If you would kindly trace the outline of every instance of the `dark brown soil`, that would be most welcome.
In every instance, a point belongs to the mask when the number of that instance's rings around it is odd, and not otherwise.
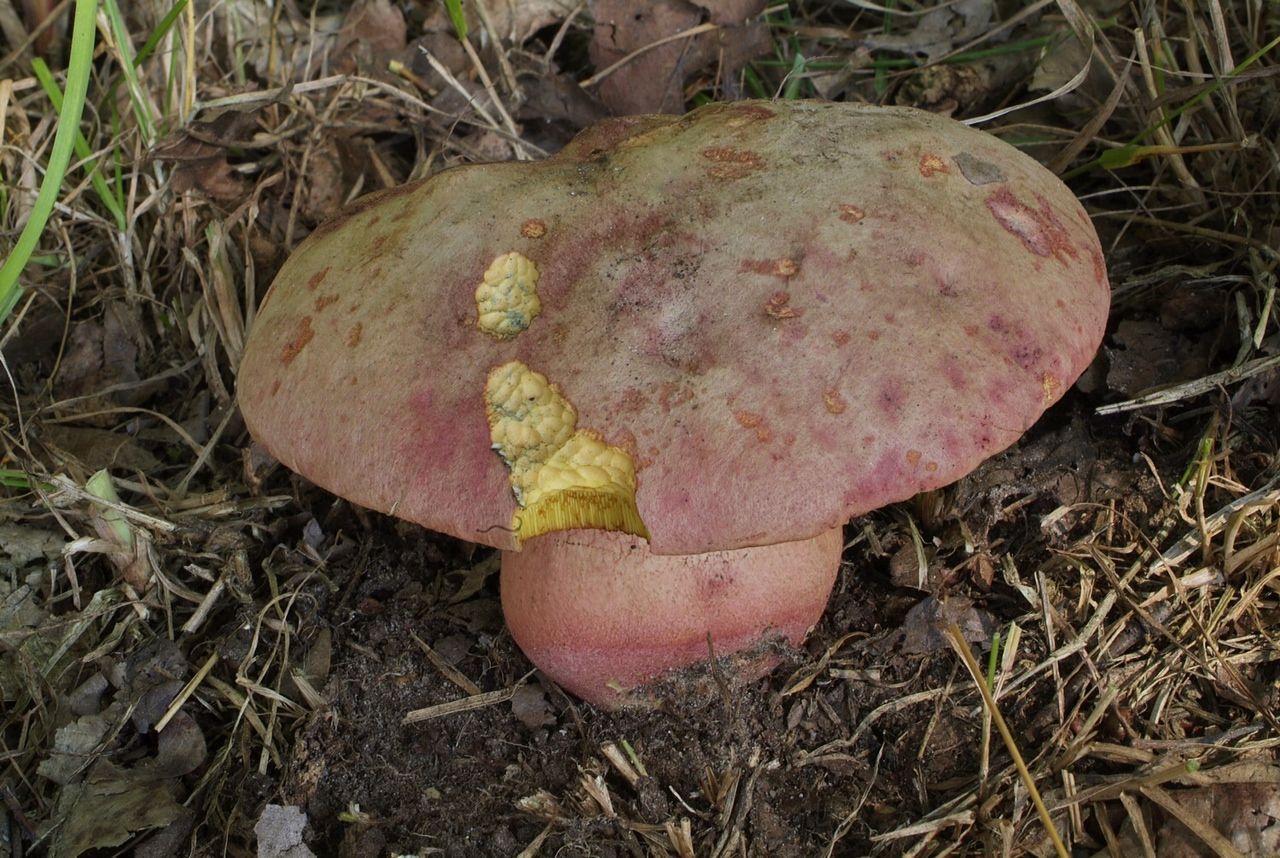
[[[510,701],[403,725],[407,712],[465,698],[468,693],[433,667],[417,641],[427,641],[447,663],[486,692],[515,687],[532,669],[503,629],[493,574],[479,593],[455,603],[467,571],[491,562],[488,552],[376,516],[357,515],[341,502],[323,515],[326,529],[354,535],[328,564],[329,581],[309,584],[304,637],[332,630],[332,667],[323,691],[332,705],[311,717],[295,746],[279,799],[307,810],[317,853],[362,856],[440,849],[445,856],[514,855],[548,829],[542,855],[636,855],[648,839],[667,844],[664,823],[691,820],[698,855],[709,854],[727,833],[738,832],[749,855],[802,856],[830,854],[864,855],[876,845],[868,838],[895,820],[917,818],[971,784],[979,766],[981,714],[965,670],[927,621],[908,617],[926,593],[892,584],[892,567],[906,541],[905,510],[887,511],[849,523],[850,548],[831,605],[806,647],[766,681],[698,699],[671,699],[652,711],[605,713],[576,701],[531,675],[518,708]],[[994,543],[1032,563],[1043,562],[1049,547],[1036,522],[1070,494],[1070,503],[1142,505],[1152,485],[1075,420],[1085,403],[1079,394],[1063,403],[1020,446],[988,463],[961,485],[934,499],[942,511],[924,538],[938,540],[929,585],[953,600],[968,599],[987,622],[1005,625],[1024,616],[1029,606],[1000,579],[984,585],[977,561]],[[1055,717],[1038,717],[1049,699],[1043,688],[1007,701],[1005,713],[1028,754],[1050,738]],[[628,741],[649,775],[633,787],[608,764],[600,748]],[[584,778],[600,778],[613,806],[608,814],[580,787]],[[879,714],[850,742],[854,729],[881,706],[922,694],[924,698]],[[1022,641],[1023,658],[1037,660],[1047,649],[1033,634]],[[926,653],[904,653],[904,638],[924,631]],[[977,543],[972,553],[957,544],[962,525]],[[1064,569],[1048,586],[1071,589],[1071,571]],[[997,515],[1013,495],[1021,502],[1013,515]],[[782,694],[816,671],[812,685]],[[1008,768],[998,748],[991,770]],[[1071,523],[1052,537],[1068,540]]]

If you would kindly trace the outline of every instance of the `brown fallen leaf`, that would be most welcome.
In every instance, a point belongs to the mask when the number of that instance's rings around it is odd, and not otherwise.
[[[902,640],[901,651],[908,654],[925,654],[945,649],[949,646],[944,630],[953,622],[958,625],[966,641],[973,643],[989,642],[996,628],[995,617],[989,612],[978,608],[966,597],[953,596],[943,601],[930,596],[909,610],[902,624]]]
[[[1208,369],[1206,353],[1209,344],[1207,340],[1193,340],[1166,329],[1160,322],[1127,319],[1121,321],[1111,338],[1112,345],[1105,349],[1110,366],[1106,377],[1108,386],[1117,393],[1132,396],[1157,386],[1191,379],[1206,373]]]
[[[402,11],[389,0],[355,0],[345,15],[334,52],[334,65],[341,72],[350,74],[359,71],[376,73],[386,68],[388,58],[403,51],[407,42],[407,25]]]
[[[569,74],[552,75],[548,74],[521,81],[525,98],[517,113],[517,118],[542,146],[550,151],[558,150],[580,130],[608,116],[608,110],[582,88],[574,76]],[[537,138],[554,136],[554,142],[547,145]]]
[[[516,718],[528,729],[533,730],[555,723],[555,719],[551,711],[543,689],[539,683],[531,682],[517,688],[511,697],[511,709]]]
[[[306,165],[306,173],[302,178],[299,212],[304,221],[315,226],[338,212],[345,198],[346,181],[341,157],[337,145],[333,139],[325,138],[310,150]]]
[[[63,822],[54,835],[51,853],[66,858],[74,858],[90,850],[118,846],[136,832],[167,827],[181,815],[182,807],[174,798],[166,782],[141,777],[104,759],[99,759],[90,770],[83,783],[62,787],[53,818]]]
[[[1207,825],[1225,839],[1239,853],[1249,856],[1280,856],[1280,783],[1233,783],[1215,785],[1193,789],[1167,791],[1185,813]],[[1155,836],[1156,853],[1164,858],[1191,858],[1214,853],[1203,839],[1169,814]]]
[[[987,30],[992,19],[995,5],[993,0],[958,0],[954,2],[939,5],[917,19],[915,25],[906,33],[877,34],[867,39],[868,47],[891,50],[910,54],[923,55],[930,61],[934,61]]]
[[[194,123],[160,141],[150,153],[153,159],[175,165],[170,175],[171,188],[179,193],[197,189],[216,201],[233,201],[241,199],[247,191],[249,184],[235,172],[227,160],[227,152],[229,147],[248,138],[256,122],[252,111],[229,110],[208,121]]]
[[[86,476],[93,472],[105,469],[150,472],[161,465],[159,460],[137,442],[133,436],[104,429],[56,424],[45,424],[40,427],[40,440],[62,467],[74,474]]]
[[[638,54],[602,80],[599,90],[600,99],[617,115],[683,112],[685,82],[718,60],[724,63],[716,75],[731,97],[735,94],[737,76],[748,59],[770,48],[768,35],[762,24],[747,22],[765,8],[762,0],[661,0],[648,4],[637,4],[616,0],[593,0],[590,5],[595,22],[589,54],[598,72],[635,52],[706,22],[719,25],[715,31],[684,39],[676,39]]]
[[[565,20],[574,9],[580,5],[576,0],[475,0],[479,5],[483,5],[498,38],[510,40],[513,45],[521,45],[539,30]]]

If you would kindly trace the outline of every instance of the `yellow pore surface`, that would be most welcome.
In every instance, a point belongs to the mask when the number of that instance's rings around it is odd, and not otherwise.
[[[577,428],[577,410],[546,377],[516,360],[493,369],[486,382],[485,399],[492,444],[509,468],[512,489],[520,508],[513,517],[513,526],[519,541],[552,531],[585,528],[619,531],[647,538],[648,533],[635,504],[636,480],[633,460],[623,449],[607,445],[595,431]]]
[[[482,283],[476,288],[477,328],[499,339],[510,339],[525,330],[541,310],[541,304],[536,292],[539,276],[537,265],[530,259],[514,251],[497,257],[485,272]]]

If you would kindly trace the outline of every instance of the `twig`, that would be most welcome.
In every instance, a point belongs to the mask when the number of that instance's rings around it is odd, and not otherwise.
[[[1148,393],[1127,401],[1100,406],[1094,412],[1099,415],[1109,415],[1151,406],[1169,404],[1203,394],[1226,385],[1242,381],[1280,365],[1280,354],[1256,359],[1232,368],[1181,384]]]
[[[532,670],[508,688],[477,694],[464,698],[410,711],[403,716],[401,724],[406,725],[487,707],[509,701],[533,673]]]

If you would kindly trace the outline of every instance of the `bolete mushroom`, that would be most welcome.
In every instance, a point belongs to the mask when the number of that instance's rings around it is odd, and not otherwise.
[[[1018,438],[1085,368],[1101,341],[1110,288],[1097,235],[1072,193],[1040,164],[992,136],[922,111],[846,104],[739,102],[706,106],[683,116],[628,117],[601,122],[544,162],[458,166],[411,185],[364,197],[302,242],[280,271],[253,325],[239,377],[240,405],[253,435],[287,466],[354,502],[502,550],[502,601],[509,629],[531,660],[564,687],[599,705],[630,703],[671,670],[731,654],[726,670],[748,676],[768,665],[777,645],[798,644],[820,615],[834,580],[847,518],[952,482]]]

